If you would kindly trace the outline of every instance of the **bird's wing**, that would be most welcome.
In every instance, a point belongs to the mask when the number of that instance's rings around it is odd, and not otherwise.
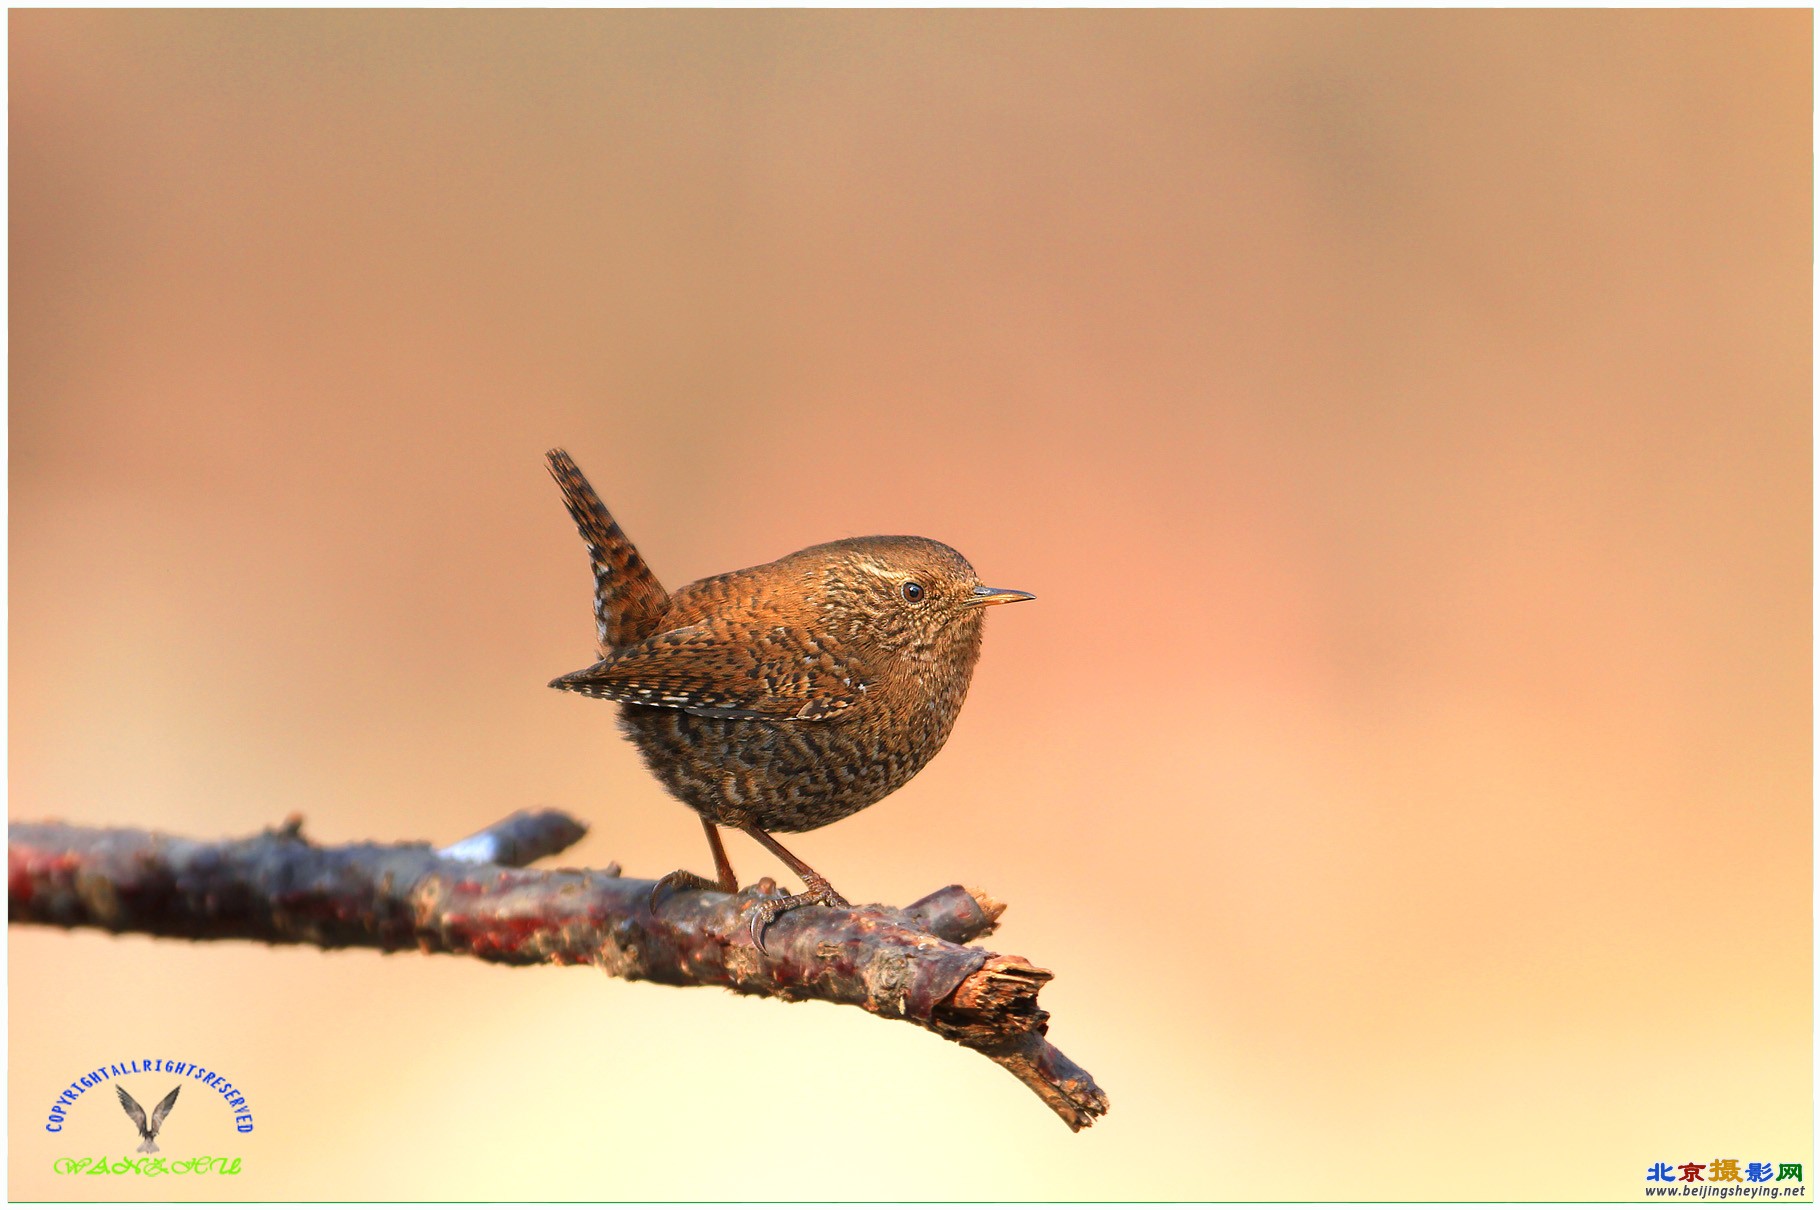
[[[114,1085],[115,1089],[126,1113],[133,1121],[140,1132],[144,1134],[148,1129],[145,1115],[143,1109],[129,1093],[122,1086]]]
[[[854,706],[870,687],[834,642],[797,628],[711,620],[657,634],[642,643],[615,651],[595,665],[550,682],[553,687],[625,703],[675,709],[710,717],[812,721],[830,718]]]
[[[176,1100],[181,1089],[181,1084],[171,1090],[155,1107],[151,1115],[149,1128],[152,1133],[156,1133]]]

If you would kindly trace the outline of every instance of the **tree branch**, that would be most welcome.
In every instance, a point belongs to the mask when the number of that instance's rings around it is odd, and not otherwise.
[[[981,893],[952,885],[902,909],[871,905],[847,909],[803,908],[781,916],[766,933],[767,955],[751,944],[741,916],[775,885],[769,878],[733,895],[710,891],[673,892],[650,908],[651,881],[621,878],[616,864],[604,871],[530,870],[518,866],[563,850],[586,830],[561,811],[522,812],[441,851],[424,844],[318,846],[302,836],[300,817],[246,839],[208,842],[131,829],[96,829],[57,823],[11,824],[9,831],[9,922],[177,937],[465,954],[497,963],[593,964],[613,976],[682,986],[711,985],[746,994],[854,1005],[883,1018],[908,1020],[985,1055],[1010,1070],[1077,1132],[1106,1111],[1109,1102],[1090,1076],[1049,1044],[1037,993],[1052,975],[1022,959],[965,945],[991,932],[1005,907]]]
[[[522,867],[565,850],[585,836],[587,828],[561,810],[522,810],[483,830],[438,851],[437,856],[458,861]],[[300,831],[302,822],[299,816],[285,822],[292,831]],[[614,862],[606,872],[608,877],[617,877],[621,870]]]

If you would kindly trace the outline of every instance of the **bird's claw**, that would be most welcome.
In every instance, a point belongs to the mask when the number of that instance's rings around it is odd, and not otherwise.
[[[653,885],[648,897],[648,906],[654,912],[657,908],[660,900],[666,893],[676,890],[717,890],[722,889],[718,883],[684,869],[677,869],[657,880]]]
[[[800,907],[814,905],[835,908],[848,908],[852,905],[836,892],[831,885],[824,882],[812,885],[804,893],[760,900],[747,912],[748,929],[755,948],[768,955],[763,939],[766,929],[779,915]]]

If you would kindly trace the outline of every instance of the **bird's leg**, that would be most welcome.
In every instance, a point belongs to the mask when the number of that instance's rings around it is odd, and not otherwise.
[[[740,888],[715,824],[703,815],[701,821],[716,864],[717,880],[712,882],[685,869],[678,869],[658,880],[653,886],[649,899],[649,905],[654,911],[661,896],[672,889],[717,890],[727,893],[734,893]]]
[[[844,908],[851,906],[831,885],[828,881],[766,832],[752,824],[741,824],[741,829],[783,861],[806,882],[805,893],[761,901],[750,910],[749,928],[755,947],[764,953],[763,935],[766,928],[778,915],[802,906],[815,905]]]

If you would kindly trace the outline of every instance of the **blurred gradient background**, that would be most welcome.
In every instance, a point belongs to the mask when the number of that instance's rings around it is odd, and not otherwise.
[[[567,861],[651,876],[706,859],[697,824],[645,774],[603,705],[544,688],[592,656],[586,561],[540,456],[566,444],[670,585],[848,534],[927,533],[1040,602],[994,614],[971,698],[947,750],[902,793],[794,845],[852,898],[901,903],[958,880],[1011,903],[993,947],[1054,969],[1052,1038],[1109,1090],[1111,1116],[1077,1137],[997,1067],[929,1035],[854,1012],[453,960],[11,931],[10,1193],[21,1198],[1636,1198],[1652,1162],[1811,1161],[1811,16],[1809,12],[11,12],[11,35],[11,816],[243,835],[300,811],[316,839],[453,839],[527,804],[560,804],[594,826]],[[62,1140],[42,1131],[55,1092],[95,1065],[150,1053],[209,1063],[249,1092],[258,1118],[240,1178],[181,1188],[53,1177],[56,1155],[123,1147],[117,1106],[86,1095]],[[736,838],[741,878],[783,871]]]

